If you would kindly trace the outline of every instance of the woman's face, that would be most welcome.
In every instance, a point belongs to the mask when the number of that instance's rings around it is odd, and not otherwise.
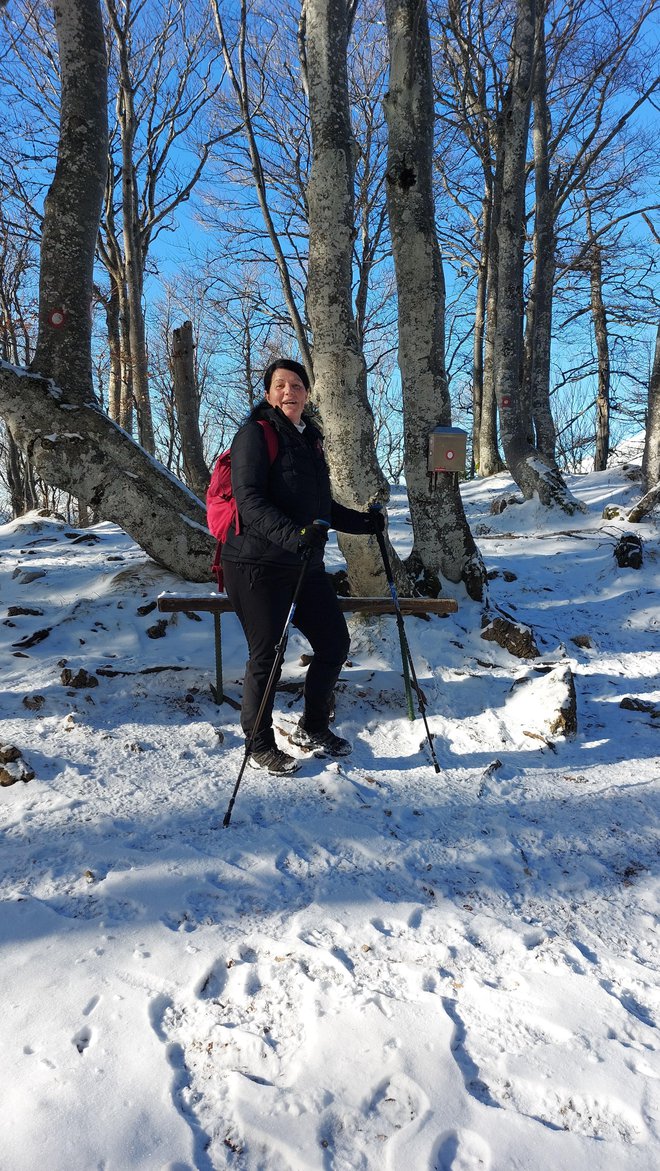
[[[280,408],[285,415],[295,424],[299,424],[308,396],[308,392],[299,376],[293,371],[283,368],[277,368],[273,373],[266,399],[271,406]]]

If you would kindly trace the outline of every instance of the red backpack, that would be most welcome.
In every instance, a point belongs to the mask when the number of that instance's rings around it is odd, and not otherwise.
[[[230,450],[226,450],[217,459],[206,494],[207,522],[210,532],[218,540],[212,570],[217,580],[218,592],[223,592],[224,586],[221,559],[222,546],[232,525],[236,534],[240,533],[240,521],[237,505],[232,492]],[[274,462],[278,452],[278,441],[276,432],[272,425],[263,419],[258,421],[264,432],[270,464]]]

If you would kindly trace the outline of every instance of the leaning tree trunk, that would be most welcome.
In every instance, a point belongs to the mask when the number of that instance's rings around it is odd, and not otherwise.
[[[90,311],[94,254],[104,189],[107,145],[105,45],[99,3],[92,0],[60,0],[55,9],[62,89],[58,159],[54,181],[46,199],[41,254],[39,333],[32,373],[0,363],[0,412],[41,478],[84,501],[99,517],[121,524],[159,563],[192,580],[207,581],[214,543],[206,528],[203,504],[125,435],[101,410],[93,398]]]
[[[445,292],[442,262],[436,231],[432,176],[434,114],[431,54],[425,0],[385,0],[390,54],[389,88],[385,104],[388,134],[387,198],[398,294],[399,360],[402,381],[404,413],[405,471],[414,540],[411,569],[428,580],[440,574],[455,583],[463,581],[470,597],[481,600],[486,573],[465,517],[457,477],[451,473],[430,477],[427,466],[429,437],[435,426],[451,426],[451,410],[445,366]]]
[[[498,232],[497,324],[494,348],[494,370],[503,448],[509,470],[527,500],[536,495],[546,506],[557,505],[571,514],[580,507],[568,490],[555,461],[543,455],[526,437],[520,378],[522,350],[523,292],[523,271],[525,228],[525,182],[534,54],[535,0],[517,0],[516,20],[513,38],[509,89],[507,93],[503,135],[502,201]]]
[[[306,52],[312,144],[312,161],[307,193],[309,213],[309,256],[307,306],[313,333],[314,392],[321,414],[334,496],[343,504],[363,509],[370,501],[387,499],[387,484],[376,459],[373,416],[367,398],[365,359],[358,340],[352,303],[352,275],[354,224],[354,150],[348,97],[347,54],[350,20],[347,0],[308,0],[306,7]],[[385,580],[375,541],[342,535],[339,542],[346,558],[351,589],[355,594],[368,596],[384,592]],[[395,572],[401,577],[400,563]]]
[[[191,489],[200,499],[204,499],[211,475],[204,459],[202,439],[199,424],[199,394],[195,369],[193,332],[192,323],[186,320],[181,326],[173,330],[172,365],[174,398],[181,443],[185,481]]]

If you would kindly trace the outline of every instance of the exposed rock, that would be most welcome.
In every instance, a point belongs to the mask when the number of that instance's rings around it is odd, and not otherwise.
[[[165,637],[167,626],[167,620],[161,619],[151,627],[147,628],[146,633],[149,638],[154,639]]]
[[[523,497],[516,495],[502,495],[494,498],[490,504],[490,515],[500,515],[510,505],[520,504],[524,503]]]
[[[567,738],[574,737],[578,732],[577,713],[577,699],[573,674],[569,666],[558,666],[552,674],[554,677],[553,682],[555,686],[565,688],[566,694],[550,723],[550,732],[555,735],[561,735]]]
[[[574,737],[578,731],[577,714],[577,702],[573,674],[568,664],[560,664],[541,674],[535,672],[515,681],[507,703],[507,714],[518,718],[523,728],[523,734],[543,740],[549,735],[553,736]]]
[[[27,649],[37,645],[48,637],[51,632],[50,628],[40,629],[12,644],[16,648]]]
[[[138,616],[145,616],[152,612],[156,609],[157,605],[157,601],[152,601],[138,607],[136,612]]]
[[[19,781],[27,782],[34,779],[35,773],[23,758],[19,750],[14,746],[0,744],[0,786],[5,787],[11,786]]]
[[[25,570],[20,567],[17,567],[12,574],[12,578],[18,581],[19,584],[29,584],[36,580],[46,576],[46,571],[42,569],[29,570]]]
[[[501,647],[517,658],[527,659],[538,658],[540,654],[534,638],[533,632],[526,626],[502,617],[496,617],[485,626],[481,633],[481,637],[487,641],[494,641]]]
[[[84,668],[80,668],[75,675],[68,667],[62,671],[60,679],[63,686],[79,689],[89,688],[98,686],[98,679],[93,675],[87,672]]]
[[[619,706],[624,709],[642,712],[651,715],[652,718],[660,718],[660,705],[650,701],[642,700],[636,697],[630,696],[625,696],[621,701]]]
[[[487,574],[487,580],[491,581],[501,577],[505,582],[509,583],[517,580],[517,574],[509,570],[491,569]]]
[[[38,694],[33,695],[28,695],[23,698],[22,703],[25,708],[32,711],[37,711],[41,709],[45,702],[45,696]]]
[[[641,538],[637,534],[629,533],[623,533],[613,550],[618,565],[622,568],[628,568],[641,569],[643,562],[643,546]]]
[[[619,505],[607,504],[603,510],[601,515],[604,520],[608,520],[625,519],[626,514],[622,508]]]
[[[592,649],[593,645],[592,641],[589,635],[576,635],[571,638],[571,641],[577,646],[583,649]]]

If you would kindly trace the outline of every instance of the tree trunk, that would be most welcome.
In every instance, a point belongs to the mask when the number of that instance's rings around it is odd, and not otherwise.
[[[425,0],[385,0],[390,52],[389,89],[385,104],[388,132],[387,198],[398,294],[399,356],[404,408],[405,472],[414,537],[412,566],[434,575],[441,574],[455,583],[463,581],[470,597],[481,600],[486,573],[465,518],[457,478],[452,473],[429,477],[427,464],[429,436],[435,425],[451,426],[451,410],[445,366],[445,292],[443,268],[436,231],[432,176],[434,114],[431,56]]]
[[[204,457],[202,440],[199,424],[199,395],[195,371],[193,329],[191,321],[185,321],[181,326],[173,330],[172,368],[174,398],[181,441],[185,482],[200,499],[204,500],[210,477]]]
[[[481,420],[484,391],[484,354],[488,277],[488,250],[492,209],[492,195],[487,187],[482,204],[482,227],[481,250],[479,262],[475,303],[475,312],[473,346],[472,375],[473,425],[472,459],[473,471],[476,473],[480,465],[480,442]]]
[[[610,442],[610,366],[608,334],[606,312],[602,292],[602,268],[600,247],[595,245],[591,254],[590,285],[591,311],[596,344],[598,368],[596,414],[596,446],[594,460],[594,471],[604,471],[607,467]]]
[[[72,402],[94,402],[91,354],[91,300],[94,254],[107,171],[107,72],[104,34],[99,5],[81,0],[60,0],[54,7],[61,76],[60,118],[61,131],[55,175],[44,205],[39,292],[39,330],[36,351],[30,368],[53,379],[58,386],[65,387]]]
[[[20,447],[26,452],[38,475],[84,502],[99,517],[119,524],[158,562],[188,580],[208,581],[215,544],[207,530],[204,505],[129,437],[94,404],[70,402],[64,391],[47,379],[0,365],[0,410]]]
[[[7,443],[7,482],[9,491],[13,517],[21,516],[33,509],[38,507],[38,498],[33,471],[30,462],[23,455],[15,441],[10,429],[7,425],[6,429]]]
[[[502,161],[501,133],[497,135],[495,171],[491,186],[491,207],[487,236],[486,324],[484,342],[483,392],[481,407],[479,441],[479,459],[478,474],[483,477],[494,475],[503,470],[504,465],[499,452],[498,444],[497,403],[495,391],[494,350],[497,325],[498,247],[498,228],[501,204],[501,183]]]
[[[122,140],[122,224],[124,252],[125,285],[132,395],[137,417],[138,440],[149,454],[154,455],[155,445],[148,379],[145,322],[142,302],[143,284],[143,260],[138,219],[136,180],[133,159],[136,124],[128,62],[125,58],[127,47],[123,43],[120,47],[120,125]]]
[[[119,424],[130,436],[134,433],[134,407],[133,372],[131,356],[130,323],[130,314],[122,265],[118,283],[119,301],[119,316],[121,347],[121,378],[119,412]]]
[[[660,481],[660,324],[656,336],[654,359],[649,384],[645,443],[642,467],[645,490],[647,492],[654,488]]]
[[[510,86],[507,94],[503,134],[502,203],[498,232],[497,323],[494,348],[494,369],[503,447],[508,468],[527,500],[537,494],[542,504],[559,506],[570,514],[580,507],[569,492],[555,463],[530,444],[525,433],[525,420],[520,386],[523,312],[523,264],[525,229],[525,172],[533,72],[535,7],[534,0],[517,0],[517,12],[512,47]]]
[[[117,422],[120,420],[122,369],[119,290],[116,282],[111,276],[110,281],[110,292],[104,303],[108,339],[110,368],[109,370],[107,411],[110,418]]]
[[[548,460],[554,462],[556,458],[556,431],[550,407],[550,375],[553,297],[556,262],[555,219],[555,203],[550,181],[550,146],[551,126],[547,98],[547,80],[544,6],[541,2],[541,10],[537,16],[533,107],[534,111],[533,140],[535,186],[534,261],[530,301],[532,306],[530,335],[531,349],[529,368],[529,398],[530,416],[537,447]]]
[[[591,207],[586,190],[584,189],[588,250],[587,254],[590,280],[590,307],[596,345],[597,361],[596,439],[594,461],[594,471],[603,471],[607,469],[610,441],[610,363],[607,319],[602,287],[602,251],[594,233],[591,214]]]
[[[348,97],[347,56],[350,16],[346,0],[308,0],[306,7],[306,53],[309,81],[309,103],[312,138],[312,160],[308,191],[309,221],[309,260],[307,306],[314,339],[314,391],[322,419],[334,496],[343,504],[361,509],[376,499],[386,500],[388,488],[376,458],[373,417],[367,398],[365,361],[357,336],[351,296],[354,228],[353,200],[354,184],[353,155],[355,145],[352,135]],[[375,541],[341,534],[339,543],[347,561],[351,591],[357,596],[371,596],[385,591],[385,580]]]

